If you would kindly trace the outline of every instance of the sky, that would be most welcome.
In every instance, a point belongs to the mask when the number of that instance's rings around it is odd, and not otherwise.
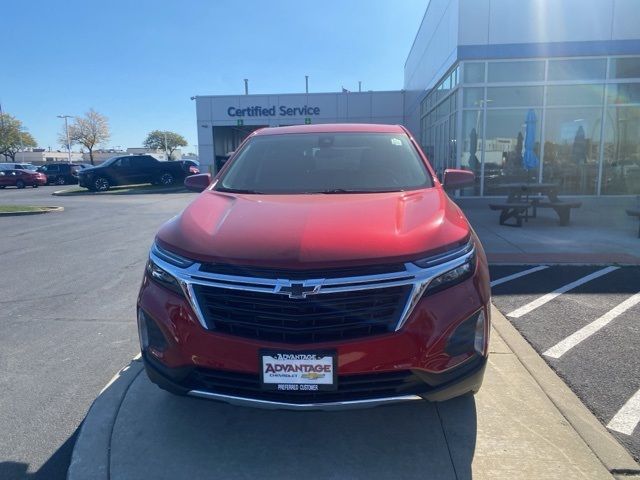
[[[64,127],[57,114],[80,115],[92,108],[108,117],[111,128],[111,138],[104,148],[141,146],[148,132],[155,129],[174,131],[183,135],[190,145],[182,151],[195,151],[197,139],[194,95],[244,94],[244,78],[249,78],[249,93],[285,93],[304,92],[304,76],[309,75],[309,92],[356,90],[361,79],[363,90],[395,90],[403,87],[403,66],[429,0],[243,0],[154,0],[33,0],[3,2],[3,67],[0,73],[0,101],[3,111],[18,117],[42,148],[60,149],[58,136]]]

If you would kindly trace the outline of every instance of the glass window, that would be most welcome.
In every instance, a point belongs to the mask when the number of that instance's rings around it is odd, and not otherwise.
[[[476,180],[474,186],[466,188],[461,191],[461,195],[467,195],[476,196],[480,195],[480,172],[482,144],[482,110],[465,110],[462,114],[462,134],[461,157],[461,168],[475,172]]]
[[[619,104],[640,103],[640,83],[630,83],[626,84],[609,84],[607,87],[607,102],[610,104]]]
[[[548,73],[548,80],[583,80],[604,79],[606,76],[606,59],[571,59],[567,60],[549,60]]]
[[[422,188],[432,186],[426,167],[407,136],[401,133],[308,133],[302,134],[265,135],[251,138],[238,153],[230,167],[218,182],[216,189],[223,191],[294,194],[319,192],[336,193],[353,193],[379,191],[397,191]]]
[[[576,105],[601,105],[603,101],[603,93],[604,89],[602,84],[596,84],[590,85],[556,85],[547,87],[547,105],[553,106]]]
[[[608,108],[605,123],[604,160],[601,192],[605,194],[640,194],[640,106]]]
[[[488,82],[519,82],[544,81],[544,61],[512,61],[504,62],[489,62]]]
[[[485,79],[485,66],[484,62],[480,63],[464,63],[464,83],[484,83]]]
[[[487,110],[485,141],[483,145],[484,155],[484,195],[504,195],[505,191],[500,188],[500,184],[526,181],[537,182],[538,177],[541,134],[540,127],[542,118],[540,109],[523,109]],[[534,166],[526,166],[524,162],[525,152],[528,147],[535,157]],[[526,140],[528,135],[532,136],[530,140]]]
[[[634,78],[640,78],[640,57],[628,57],[626,58],[615,58],[611,59],[610,72],[610,77],[619,79]]]
[[[477,108],[481,106],[483,102],[484,98],[484,87],[463,87],[463,107],[468,107]]]
[[[495,107],[534,106],[542,105],[543,101],[543,86],[518,86],[516,87],[489,87],[487,90],[487,104],[488,108]]]
[[[592,195],[596,193],[596,185],[598,172],[602,108],[567,108],[565,109],[547,109],[545,120],[545,144],[543,174],[544,181],[560,184],[560,193],[567,194],[583,194]]]

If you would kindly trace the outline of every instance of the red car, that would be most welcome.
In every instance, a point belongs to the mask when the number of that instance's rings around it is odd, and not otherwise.
[[[10,170],[0,170],[0,188],[4,188],[8,186],[14,186],[20,189],[30,186],[37,188],[38,186],[47,184],[47,177],[43,173],[19,169],[14,169]]]
[[[203,192],[179,215],[162,226],[151,249],[138,300],[139,337],[147,374],[154,383],[173,393],[268,408],[323,409],[372,406],[386,403],[424,399],[438,401],[479,391],[487,360],[490,323],[490,285],[485,253],[463,213],[443,190],[461,188],[474,182],[472,172],[445,170],[443,186],[412,136],[402,126],[339,124],[267,128],[252,133],[213,181],[207,173],[186,178],[185,186]]]

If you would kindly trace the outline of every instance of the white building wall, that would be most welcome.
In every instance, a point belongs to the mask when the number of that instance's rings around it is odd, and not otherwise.
[[[640,38],[640,1],[636,0],[459,0],[459,22],[458,41],[459,45],[479,45],[603,41],[633,39]]]
[[[420,101],[426,92],[434,87],[436,83],[456,61],[458,38],[458,0],[431,0],[405,63],[404,74],[405,104],[405,124],[415,135],[419,135],[419,113]]]

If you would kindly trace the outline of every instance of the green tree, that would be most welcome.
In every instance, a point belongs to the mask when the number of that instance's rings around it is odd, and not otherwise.
[[[92,165],[94,164],[93,151],[96,146],[108,141],[110,137],[110,129],[107,117],[97,112],[92,108],[82,117],[75,117],[73,122],[69,127],[69,139],[71,144],[78,144],[87,148],[90,156],[90,161]],[[66,146],[67,140],[66,133],[63,126],[63,130],[59,135],[59,143]]]
[[[0,154],[14,161],[17,153],[22,150],[29,147],[36,147],[37,143],[31,134],[27,132],[23,126],[21,121],[9,114],[3,113],[0,116]]]
[[[179,134],[169,131],[154,130],[148,134],[143,144],[147,148],[165,150],[168,154],[168,160],[172,160],[173,152],[179,147],[187,146],[187,142],[185,138]]]

